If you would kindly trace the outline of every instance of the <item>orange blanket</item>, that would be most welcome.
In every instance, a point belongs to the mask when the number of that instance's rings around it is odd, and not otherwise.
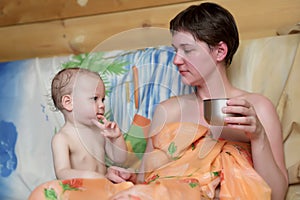
[[[156,151],[162,151],[167,155],[171,161],[150,173],[146,177],[145,184],[134,185],[128,182],[117,184],[113,184],[104,179],[95,179],[91,180],[83,179],[66,180],[62,181],[56,180],[43,184],[34,190],[29,199],[70,199],[74,200],[83,199],[107,199],[111,198],[115,195],[129,195],[135,199],[213,199],[215,195],[215,190],[220,184],[219,199],[271,199],[271,191],[269,187],[253,168],[251,158],[249,144],[230,142],[223,140],[214,140],[206,135],[207,129],[202,126],[190,123],[173,123],[167,125],[159,134],[153,138],[153,143]]]

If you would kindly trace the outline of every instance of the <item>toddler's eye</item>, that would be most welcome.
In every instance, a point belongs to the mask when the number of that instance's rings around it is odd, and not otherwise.
[[[102,102],[106,101],[105,100],[105,98],[102,98]]]
[[[97,101],[98,97],[96,96],[92,98],[94,101]]]

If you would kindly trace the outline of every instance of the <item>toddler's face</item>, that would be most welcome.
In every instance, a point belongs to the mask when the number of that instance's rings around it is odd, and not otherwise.
[[[75,82],[73,91],[73,108],[74,118],[77,122],[82,123],[88,125],[92,125],[91,120],[100,118],[104,115],[105,111],[104,101],[105,95],[105,87],[101,79],[95,75],[79,75]]]

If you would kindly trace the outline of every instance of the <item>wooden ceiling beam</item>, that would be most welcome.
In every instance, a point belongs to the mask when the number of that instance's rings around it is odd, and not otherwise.
[[[135,10],[127,11],[61,20],[57,20],[46,22],[0,27],[0,61],[5,61],[25,59],[37,57],[59,56],[93,51],[97,47],[101,46],[101,50],[125,49],[132,48],[139,48],[148,46],[169,44],[168,33],[169,20],[182,10],[193,4],[197,4],[204,1],[193,1],[193,2],[169,5]],[[299,22],[300,18],[300,5],[299,0],[263,0],[242,1],[236,0],[219,0],[216,1],[232,12],[237,21],[241,39],[248,39],[271,36],[275,36],[278,28],[288,25],[292,25]],[[140,31],[131,31],[143,28],[147,28]],[[152,32],[152,29],[158,29],[159,31]]]
[[[48,21],[78,17],[118,12],[140,9],[145,8],[157,7],[167,5],[171,5],[175,4],[188,2],[192,2],[192,0],[47,0],[0,0],[0,26],[7,26],[11,25],[33,23],[37,22]]]

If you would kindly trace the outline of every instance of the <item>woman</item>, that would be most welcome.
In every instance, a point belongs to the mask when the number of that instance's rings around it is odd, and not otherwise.
[[[99,192],[98,198],[104,196],[110,199],[210,199],[218,198],[223,199],[284,199],[288,183],[283,151],[281,127],[277,114],[271,102],[264,96],[244,91],[232,86],[226,75],[226,69],[230,64],[239,44],[238,31],[232,15],[225,9],[214,3],[203,3],[197,6],[192,6],[181,12],[169,23],[172,35],[172,44],[176,53],[173,63],[177,66],[184,83],[196,88],[195,93],[171,98],[159,104],[154,113],[150,130],[150,137],[143,160],[142,174],[146,175],[138,180],[147,184],[125,185],[115,189],[120,184],[110,185],[110,182],[105,182],[105,190],[91,190]],[[210,126],[204,119],[203,103],[204,99],[223,98],[229,98],[227,105],[222,111],[226,113],[237,113],[239,117],[225,117],[226,126]],[[115,183],[123,183],[127,181],[135,182],[135,174],[117,167],[110,167],[107,171],[106,177]],[[82,193],[74,191],[74,196]]]
[[[280,122],[273,104],[265,97],[259,94],[251,93],[238,89],[231,84],[226,74],[226,69],[230,64],[239,44],[239,39],[237,27],[233,16],[225,9],[214,3],[203,3],[196,6],[192,6],[181,12],[170,22],[170,28],[172,36],[172,44],[176,53],[173,62],[176,65],[184,83],[191,86],[195,86],[196,92],[192,94],[174,97],[165,101],[158,105],[154,114],[150,132],[154,138],[163,131],[167,124],[178,122],[199,124],[210,128],[210,132],[216,140],[220,137],[230,141],[242,142],[251,144],[251,151],[254,169],[263,179],[271,189],[271,198],[280,200],[284,199],[288,184],[287,172],[285,166],[282,141],[282,135]],[[223,110],[224,113],[236,113],[242,115],[239,117],[227,117],[225,121],[227,125],[223,128],[210,126],[204,119],[203,100],[207,99],[224,98],[229,98],[227,105]],[[157,145],[152,143],[152,140],[149,140],[147,152],[144,157],[145,168],[146,172],[154,171],[160,167],[173,161],[165,152],[154,151]],[[125,194],[119,195],[120,199],[124,198]],[[135,194],[133,190],[130,194]]]

